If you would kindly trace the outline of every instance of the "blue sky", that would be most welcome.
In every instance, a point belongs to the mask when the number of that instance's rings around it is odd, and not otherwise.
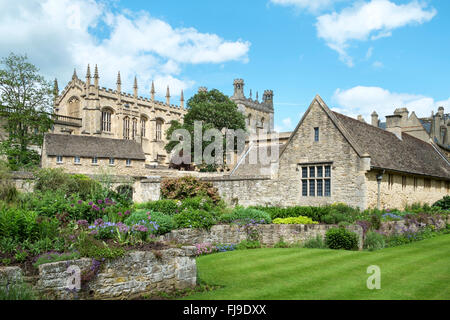
[[[316,94],[320,95],[331,108],[351,116],[364,115],[368,121],[370,114],[375,108],[382,117],[391,113],[398,107],[407,107],[421,116],[427,116],[440,105],[450,108],[450,0],[421,1],[405,0],[279,0],[225,1],[199,0],[191,1],[169,0],[162,1],[24,0],[18,4],[8,0],[0,0],[0,54],[4,56],[11,52],[26,53],[49,79],[57,77],[62,89],[69,80],[75,67],[80,77],[84,77],[87,63],[99,65],[101,86],[115,87],[117,70],[121,71],[124,89],[130,92],[134,75],[138,77],[140,94],[147,96],[151,81],[155,81],[160,98],[164,97],[166,85],[170,85],[173,103],[178,103],[179,93],[183,88],[186,99],[196,93],[199,86],[218,89],[231,96],[233,79],[244,78],[247,96],[250,89],[261,97],[265,89],[274,89],[275,119],[276,128],[281,131],[292,130]]]

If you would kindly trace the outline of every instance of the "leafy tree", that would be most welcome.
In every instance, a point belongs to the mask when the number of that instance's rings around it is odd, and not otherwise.
[[[199,92],[187,101],[187,107],[188,111],[185,116],[183,125],[177,121],[172,121],[170,126],[166,133],[166,137],[169,142],[165,147],[167,152],[171,153],[179,143],[179,141],[171,141],[172,135],[175,130],[185,129],[190,134],[191,140],[191,159],[194,160],[194,138],[201,139],[201,137],[194,135],[194,124],[197,120],[202,122],[202,137],[208,129],[216,129],[222,132],[224,128],[230,130],[246,130],[245,118],[243,114],[238,111],[237,105],[217,89],[213,89],[208,92]],[[219,165],[209,165],[201,164],[200,166],[202,171],[214,171]],[[203,138],[201,142],[202,148],[202,154],[206,147],[215,141],[203,141]],[[225,140],[223,133],[222,134],[224,145],[224,150],[226,149]],[[234,149],[237,150],[237,143],[234,141]]]
[[[6,123],[4,126],[7,133],[7,139],[0,144],[0,152],[7,156],[9,165],[14,171],[20,168],[36,166],[39,164],[40,154],[32,147],[42,147],[44,133],[48,131],[52,125],[52,121],[48,113],[51,111],[53,100],[53,91],[51,83],[47,81],[39,73],[39,69],[29,62],[26,55],[21,56],[11,53],[8,57],[1,59],[0,63],[1,67],[0,72],[0,116],[6,117]]]

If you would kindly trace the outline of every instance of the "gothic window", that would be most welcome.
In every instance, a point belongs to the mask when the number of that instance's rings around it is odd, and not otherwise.
[[[158,141],[162,141],[162,127],[163,121],[161,119],[157,119],[159,120],[156,120],[156,140]]]
[[[74,97],[73,97],[67,102],[69,103],[68,108],[68,116],[76,118],[80,118],[80,101],[78,98]]]
[[[130,119],[129,117],[125,117],[123,120],[123,138],[127,140],[131,139],[130,138]]]
[[[309,196],[312,197],[331,197],[331,165],[324,165],[318,164],[316,165],[307,165],[301,166],[302,178],[302,196],[305,197]]]
[[[144,117],[142,117],[141,120],[141,136],[144,137],[146,136],[146,131],[147,119]]]
[[[102,113],[102,131],[107,132],[111,132],[111,124],[112,112],[109,110],[104,110]]]
[[[138,122],[136,118],[133,118],[132,123],[132,139],[136,139],[135,138],[137,135],[137,129],[138,131],[137,124]]]

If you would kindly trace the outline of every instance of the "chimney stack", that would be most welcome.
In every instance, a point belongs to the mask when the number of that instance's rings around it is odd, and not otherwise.
[[[372,120],[372,126],[379,127],[379,122],[378,113],[377,115],[376,111],[374,111],[371,116]]]
[[[366,123],[365,122],[365,121],[362,115],[358,115],[357,118],[358,121]]]
[[[394,115],[386,116],[386,130],[396,135],[398,139],[402,140],[402,130],[401,125],[402,117],[399,113]]]

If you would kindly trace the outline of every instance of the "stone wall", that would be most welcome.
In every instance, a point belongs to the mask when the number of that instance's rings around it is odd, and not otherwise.
[[[408,175],[410,176],[403,176],[406,177],[406,185],[403,186],[402,175],[396,174],[392,174],[393,180],[393,184],[389,186],[389,173],[384,173],[381,185],[380,201],[382,209],[403,209],[406,205],[410,205],[417,203],[427,204],[431,205],[445,196],[450,195],[450,191],[447,187],[446,181],[436,180],[431,180],[431,187],[425,187],[424,179],[423,177]],[[369,208],[377,208],[378,184],[376,177],[377,173],[372,171],[366,174],[367,184],[367,194],[368,200],[367,204]],[[416,180],[416,188],[414,185],[414,177]]]
[[[34,288],[48,297],[58,299],[72,299],[76,297],[83,299],[128,299],[144,294],[154,294],[162,292],[169,293],[179,290],[196,287],[196,276],[195,247],[183,247],[179,249],[169,249],[160,251],[160,256],[150,252],[131,252],[118,259],[103,262],[97,275],[89,281],[79,294],[71,292],[67,289],[67,283],[70,275],[67,271],[69,266],[77,265],[82,271],[89,271],[92,265],[92,260],[86,258],[73,261],[66,261],[39,265],[39,279]]]
[[[242,227],[234,225],[215,225],[209,231],[198,229],[187,229],[175,230],[161,237],[162,240],[180,244],[194,244],[207,243],[230,244],[237,244],[247,239],[247,231]],[[327,230],[338,226],[334,225],[283,225],[272,224],[268,225],[259,225],[253,228],[258,232],[260,239],[262,245],[272,246],[282,240],[291,244],[302,243],[319,235],[324,237]],[[359,242],[359,248],[363,249],[363,228],[357,225],[353,225],[346,228],[358,234]]]
[[[401,234],[405,232],[406,230],[414,233],[419,231],[419,225],[417,224],[410,223],[404,220],[398,221],[391,221],[382,223],[379,231],[386,235]],[[422,223],[420,227],[429,226],[427,225],[434,226],[438,230],[446,228],[446,224],[450,224],[450,215],[446,217],[445,216],[439,217],[430,217],[428,221]]]

